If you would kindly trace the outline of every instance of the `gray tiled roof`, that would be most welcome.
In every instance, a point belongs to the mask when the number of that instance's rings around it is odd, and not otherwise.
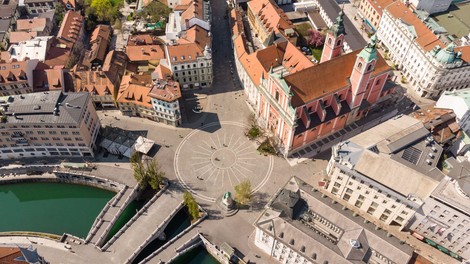
[[[300,191],[300,197],[304,204],[303,209],[294,213],[294,219],[285,216],[274,204],[279,204],[278,198],[282,200],[286,197],[279,196],[282,192],[278,192],[267,208],[254,224],[259,228],[279,240],[310,260],[314,259],[316,264],[326,261],[337,264],[346,263],[366,263],[373,255],[372,251],[378,252],[395,263],[407,263],[411,257],[413,250],[408,245],[402,244],[397,238],[387,236],[385,231],[376,230],[373,224],[364,222],[363,218],[353,216],[351,211],[342,209],[340,204],[333,204],[331,199],[327,197],[322,197],[320,192],[314,191],[312,186],[293,176],[284,188],[293,192]],[[323,224],[329,235],[321,235],[302,222],[299,216],[305,212],[323,217],[322,223],[317,222],[318,226]],[[360,247],[354,249],[351,245],[351,240],[360,242]],[[336,242],[330,241],[330,237],[336,237]]]
[[[346,33],[345,40],[353,51],[356,50],[361,49],[365,47],[367,43],[361,35],[361,34],[355,27],[347,16],[343,16],[343,21]],[[318,2],[322,7],[325,11],[329,18],[334,22],[342,8],[337,4],[335,0],[318,0]]]
[[[1,105],[7,105],[6,110],[3,111],[7,118],[7,123],[16,123],[20,124],[25,123],[45,123],[43,124],[54,123],[75,124],[80,122],[82,115],[90,96],[88,93],[69,93],[65,94],[60,91],[53,91],[49,92],[33,93],[0,98],[2,101]]]

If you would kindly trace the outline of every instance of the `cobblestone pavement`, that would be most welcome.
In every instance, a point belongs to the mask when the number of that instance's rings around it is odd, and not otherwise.
[[[244,180],[249,180],[254,188],[254,191],[261,189],[268,180],[273,168],[273,157],[261,155],[256,151],[257,146],[255,142],[248,140],[244,133],[249,128],[241,123],[223,121],[219,123],[213,123],[206,125],[199,130],[195,130],[185,137],[178,147],[175,154],[175,169],[176,175],[179,180],[186,188],[191,189],[196,196],[206,201],[213,202],[226,191],[234,192],[233,187]],[[212,132],[213,129],[217,129],[216,131]]]

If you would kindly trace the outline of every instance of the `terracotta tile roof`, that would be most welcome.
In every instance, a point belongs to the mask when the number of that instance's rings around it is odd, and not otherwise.
[[[340,56],[328,61],[292,74],[284,77],[284,79],[291,88],[294,95],[291,103],[295,108],[315,99],[334,92],[350,85],[349,78],[358,54],[362,50],[356,50],[356,51]],[[374,75],[392,70],[378,52],[377,54],[378,58],[373,74]]]
[[[187,43],[189,44],[184,44],[168,46],[167,48],[169,56],[169,61],[170,59],[173,64],[184,62],[184,63],[192,61],[196,61],[197,57],[202,56],[203,56],[203,51],[201,51],[200,46],[194,43]]]
[[[367,0],[372,7],[380,14],[378,15],[382,15],[383,11],[388,5],[396,1],[397,0]]]
[[[240,34],[244,32],[244,28],[242,18],[243,17],[242,12],[239,8],[233,8],[230,13],[231,19],[232,22],[233,20],[232,31],[234,36],[238,36]]]
[[[40,69],[51,68],[60,66],[64,68],[66,64],[70,57],[70,49],[68,46],[68,42],[64,40],[58,39],[53,39],[52,43],[46,55],[46,60],[37,67]]]
[[[211,40],[210,33],[203,28],[198,25],[194,25],[189,29],[183,32],[181,36],[178,40],[178,43],[182,44],[193,43],[197,44],[200,48],[201,52],[203,51],[206,45],[211,46]]]
[[[58,90],[64,90],[63,69],[59,69],[55,68],[56,69],[35,70],[33,73],[33,92],[49,91]]]
[[[440,45],[442,47],[446,46],[439,40],[438,36],[434,35],[432,31],[413,13],[411,9],[407,8],[404,4],[398,1],[385,8],[395,19],[399,19],[405,23],[413,27],[416,32],[417,37],[415,40],[422,48],[423,50],[428,51],[432,50],[436,45]]]
[[[84,60],[84,64],[90,67],[92,62],[97,59],[97,60],[104,61],[105,59],[107,48],[112,36],[112,28],[107,25],[98,25],[93,32],[90,39],[90,50],[87,51]]]
[[[158,61],[165,58],[165,53],[163,47],[163,45],[143,45],[139,46],[127,46],[126,49],[126,53],[130,61]]]
[[[10,32],[10,37],[9,35],[10,41],[9,39],[10,44],[17,44],[23,41],[30,40],[38,36],[38,32],[30,32],[18,31],[16,32]]]
[[[115,76],[122,76],[124,75],[127,64],[127,60],[128,60],[125,52],[121,51],[120,51],[113,50],[109,51],[102,66],[102,70],[108,73],[108,75],[112,79],[119,78]]]
[[[32,82],[32,72],[37,64],[39,60],[27,60],[23,61],[17,61],[4,63],[0,63],[0,84],[19,83],[28,83],[30,77]]]
[[[460,127],[456,121],[456,116],[452,110],[446,109],[442,109],[431,107],[429,108],[424,108],[410,114],[413,117],[417,119],[422,122],[425,127],[430,131],[436,141],[441,144],[445,144],[450,140],[460,135]]]
[[[462,57],[461,57],[465,62],[470,63],[470,46],[461,46],[463,47],[459,47],[455,48],[456,53],[458,51],[462,52]]]
[[[17,31],[29,31],[40,32],[44,31],[47,25],[47,19],[45,18],[35,18],[31,19],[18,19],[17,22]]]
[[[193,18],[197,18],[204,21],[203,6],[203,0],[192,0],[189,4],[187,8],[181,15],[181,22],[182,24],[186,23],[186,20],[189,20]]]
[[[273,2],[269,0],[253,0],[248,2],[248,8],[252,10],[253,14],[256,16],[262,21],[263,25],[268,32],[273,31],[278,34],[281,29],[283,31],[289,28],[293,28],[293,24],[281,8],[280,8]]]
[[[263,66],[265,71],[269,71],[270,68],[278,66],[282,64],[290,74],[312,66],[314,65],[297,47],[288,41],[283,42],[274,44],[264,49],[257,51],[257,57]]]
[[[21,252],[18,247],[0,247],[0,263],[11,264],[16,264],[25,263],[24,261],[16,260],[22,258],[23,256]]]
[[[152,108],[151,99],[149,96],[149,92],[151,91],[152,87],[152,81],[150,75],[127,75],[122,78],[120,87],[118,93],[116,101],[120,103],[132,103],[148,108]]]
[[[61,26],[57,35],[57,38],[65,40],[68,46],[72,47],[77,40],[78,40],[79,34],[82,28],[84,19],[78,12],[72,11],[67,11],[61,24]]]
[[[153,73],[156,77],[156,78],[161,79],[170,79],[172,76],[171,70],[164,66],[160,64],[155,68],[155,69]]]
[[[171,102],[181,98],[181,93],[179,83],[175,81],[169,80],[158,79],[153,82],[153,86],[149,94],[148,94],[150,97],[169,102]]]

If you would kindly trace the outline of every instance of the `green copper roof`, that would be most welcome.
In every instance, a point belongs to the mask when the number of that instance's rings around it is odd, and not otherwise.
[[[376,35],[373,35],[370,40],[366,47],[356,56],[361,57],[362,57],[366,63],[367,63],[373,60],[378,60],[376,49],[376,45],[377,39]]]
[[[343,10],[341,10],[334,24],[330,27],[329,31],[332,32],[335,37],[337,37],[342,34],[342,35],[346,35],[346,34],[343,22],[343,14],[344,16]]]
[[[437,61],[443,64],[448,64],[454,62],[455,58],[456,57],[454,52],[455,44],[451,42],[445,49],[441,49],[435,56]]]

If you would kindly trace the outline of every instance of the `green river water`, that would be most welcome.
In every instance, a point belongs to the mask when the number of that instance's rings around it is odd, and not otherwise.
[[[0,232],[9,231],[31,231],[48,233],[60,235],[67,233],[84,238],[89,231],[95,219],[105,205],[116,193],[97,188],[81,185],[58,183],[22,183],[16,184],[0,185]]]

